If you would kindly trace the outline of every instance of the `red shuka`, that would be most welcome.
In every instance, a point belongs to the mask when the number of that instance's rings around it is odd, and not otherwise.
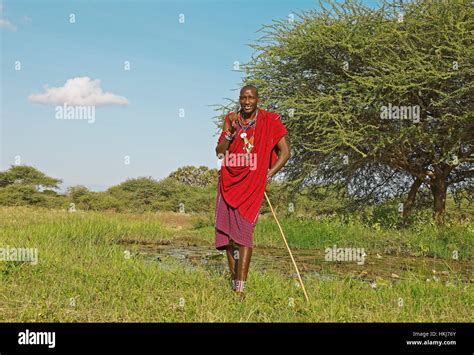
[[[255,131],[251,128],[247,130],[247,139],[254,135],[254,146],[250,154],[255,154],[256,169],[252,170],[250,166],[229,166],[223,163],[220,173],[220,187],[222,196],[228,205],[238,210],[241,215],[250,223],[254,223],[257,217],[262,204],[265,189],[267,181],[268,169],[274,165],[278,157],[276,151],[276,144],[288,132],[277,113],[266,111],[257,107],[258,112]],[[237,125],[236,135],[230,145],[226,154],[242,154],[246,152],[243,149],[244,143],[240,135],[241,127]],[[220,143],[224,137],[225,133],[223,131],[217,143]],[[226,122],[229,123],[230,111],[225,118]]]

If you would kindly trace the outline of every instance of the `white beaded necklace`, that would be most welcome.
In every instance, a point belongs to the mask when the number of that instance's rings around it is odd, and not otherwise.
[[[239,125],[241,126],[241,130],[243,131],[240,135],[240,136],[244,141],[244,145],[243,149],[249,154],[254,146],[252,143],[256,143],[252,140],[254,138],[255,134],[257,120],[258,112],[258,108],[255,117],[250,123],[246,125],[242,125],[242,124],[239,120]],[[251,142],[248,138],[247,140],[247,135],[246,131],[251,127],[254,127],[254,131],[253,135],[250,139],[253,141]]]

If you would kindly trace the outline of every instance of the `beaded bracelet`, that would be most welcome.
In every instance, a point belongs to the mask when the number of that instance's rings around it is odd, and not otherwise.
[[[235,132],[232,134],[228,128],[225,132],[225,139],[229,141],[232,141],[235,135]]]

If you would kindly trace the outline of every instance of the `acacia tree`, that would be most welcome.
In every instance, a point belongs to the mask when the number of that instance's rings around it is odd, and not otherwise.
[[[40,171],[33,167],[24,165],[12,165],[9,169],[0,173],[0,188],[15,184],[28,185],[33,186],[37,190],[41,188],[49,188],[58,189],[59,185],[63,180],[49,177]]]
[[[205,166],[196,167],[192,166],[185,166],[179,168],[171,173],[168,177],[187,185],[198,187],[205,187],[213,185],[216,185],[218,177],[218,169],[211,169]]]
[[[300,13],[296,21],[277,21],[262,28],[263,36],[252,46],[257,52],[245,67],[247,74],[245,81],[258,86],[263,105],[280,113],[289,131],[289,136],[294,155],[284,170],[288,179],[299,185],[309,181],[327,181],[329,175],[334,179],[355,181],[361,176],[368,178],[368,172],[372,172],[372,178],[397,174],[411,180],[405,187],[406,198],[405,209],[409,211],[421,186],[426,185],[432,193],[434,213],[437,222],[442,224],[448,188],[457,186],[472,187],[474,174],[474,127],[472,100],[473,94],[473,7],[468,0],[450,1],[425,1],[402,2],[402,4],[385,2],[375,10],[356,1],[347,1],[342,4],[320,3],[321,10]],[[390,179],[386,179],[384,187],[394,182]]]

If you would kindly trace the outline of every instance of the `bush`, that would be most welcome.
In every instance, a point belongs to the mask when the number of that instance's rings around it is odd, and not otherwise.
[[[34,185],[29,185],[19,184],[15,183],[2,188],[0,188],[0,205],[12,206],[29,205],[40,205],[46,201],[46,196],[42,193],[38,192]]]
[[[169,176],[169,178],[173,179],[183,184],[195,187],[203,187],[216,186],[218,179],[218,169],[210,169],[205,166],[196,167],[192,166],[184,166],[171,173]]]
[[[96,211],[103,210],[107,210],[111,209],[117,211],[121,211],[123,208],[123,203],[119,200],[113,196],[106,192],[88,192],[81,195],[74,203],[76,204],[76,208],[86,210],[92,210]]]

